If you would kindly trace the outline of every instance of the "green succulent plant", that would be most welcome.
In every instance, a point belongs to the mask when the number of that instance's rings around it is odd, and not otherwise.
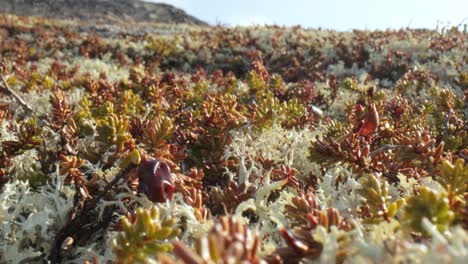
[[[261,76],[254,71],[250,71],[247,75],[247,83],[250,88],[250,90],[258,95],[259,95],[267,88],[267,84],[265,82],[261,77]]]
[[[343,135],[347,130],[346,125],[338,121],[334,120],[331,120],[326,126],[327,130],[327,134],[332,137],[339,137]]]
[[[460,100],[453,91],[454,90],[439,88],[441,87],[434,86],[431,90],[431,92],[434,97],[436,103],[440,110],[449,111],[447,110],[454,109],[455,107],[459,107],[458,108],[463,105],[463,101]]]
[[[112,114],[106,118],[98,120],[96,129],[99,135],[97,139],[109,145],[114,144],[117,146],[117,151],[122,150],[125,142],[131,138],[131,135],[128,134],[128,128],[129,124],[128,120],[124,119],[123,117],[119,117],[115,114]]]
[[[93,128],[87,120],[91,120],[92,119],[91,106],[91,102],[87,96],[83,96],[83,97],[79,103],[79,109],[76,113],[73,118],[75,121],[77,129],[77,133],[83,135],[91,135],[93,132]]]
[[[438,166],[440,172],[440,176],[436,178],[436,181],[440,183],[449,193],[453,192],[456,194],[462,194],[467,191],[468,175],[468,165],[465,165],[465,160],[461,159],[457,159],[454,164],[449,161],[444,159]]]
[[[368,88],[369,87],[361,86],[359,85],[355,79],[348,77],[343,80],[343,88],[347,89],[348,90],[354,91],[358,93],[364,94],[367,92]]]
[[[117,113],[115,109],[115,107],[113,103],[109,101],[106,101],[94,109],[92,111],[92,117],[94,117],[96,119],[100,119],[105,118],[111,115],[112,114]]]
[[[380,180],[372,174],[366,174],[361,180],[362,188],[357,191],[364,199],[366,203],[369,207],[371,215],[369,221],[370,222],[379,222],[383,219],[388,220],[396,215],[397,211],[401,208],[405,201],[401,199],[395,202],[390,201],[391,197],[389,194],[388,183],[384,180]]]
[[[189,92],[189,95],[190,99],[189,104],[199,104],[203,102],[205,95],[208,89],[208,82],[205,80],[200,80],[193,86],[192,91]]]
[[[278,91],[285,87],[285,84],[283,78],[278,74],[273,74],[270,79],[269,81],[268,88],[272,91]]]
[[[117,113],[119,113],[128,116],[133,115],[137,115],[145,111],[144,103],[143,102],[139,95],[130,90],[126,90],[119,99],[118,102]]]
[[[264,98],[260,100],[257,110],[257,125],[260,127],[271,127],[275,121],[280,122],[287,121],[290,126],[294,127],[299,123],[299,119],[305,115],[305,108],[303,104],[296,98],[281,103],[278,98],[271,93],[267,93]]]
[[[34,118],[31,118],[21,124],[18,129],[17,134],[17,140],[9,141],[2,141],[3,150],[9,155],[19,155],[23,153],[28,150],[33,149],[39,145],[43,142],[43,138],[41,137],[42,133],[42,129]]]
[[[442,232],[448,228],[454,218],[454,214],[450,209],[449,201],[447,192],[437,192],[423,186],[419,190],[419,194],[410,197],[406,199],[407,204],[404,209],[403,222],[407,224],[413,231],[420,232],[424,235],[428,235],[422,224],[422,219],[427,218],[430,222],[436,226],[438,230]]]
[[[119,165],[120,168],[127,168],[128,166],[132,164],[135,165],[139,165],[142,159],[140,152],[139,153],[138,149],[134,149],[123,158],[122,159]]]
[[[170,252],[173,247],[170,240],[179,235],[180,231],[176,226],[176,219],[166,215],[162,215],[160,209],[153,207],[150,209],[137,208],[135,216],[129,215],[121,218],[120,223],[121,231],[113,242],[113,248],[116,258],[116,263],[124,264],[131,263],[148,263],[149,260],[154,259],[160,254],[164,252]]]

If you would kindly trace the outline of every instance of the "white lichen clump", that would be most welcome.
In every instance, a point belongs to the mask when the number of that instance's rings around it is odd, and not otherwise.
[[[42,259],[50,251],[57,232],[67,221],[68,214],[73,205],[74,189],[69,186],[64,186],[62,177],[54,173],[50,183],[42,187],[37,191],[32,191],[27,181],[15,180],[5,185],[0,195],[0,219],[1,223],[0,234],[0,251],[4,252],[0,255],[0,262],[5,263],[28,263]]]

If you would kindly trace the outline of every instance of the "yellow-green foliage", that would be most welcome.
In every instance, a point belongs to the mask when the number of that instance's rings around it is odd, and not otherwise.
[[[375,176],[371,174],[367,174],[362,178],[361,182],[362,188],[357,191],[362,196],[369,207],[372,214],[370,222],[379,222],[384,219],[389,220],[387,219],[391,218],[395,216],[399,208],[403,205],[404,201],[403,200],[399,200],[395,202],[390,202],[391,197],[389,194],[388,185],[385,180],[380,180]]]
[[[468,182],[468,167],[463,159],[457,159],[453,165],[449,160],[444,160],[437,166],[440,172],[440,176],[435,179],[449,192],[453,192],[457,194],[462,194],[467,191],[466,186]]]
[[[77,134],[82,135],[89,135],[93,134],[93,128],[89,122],[86,122],[92,119],[91,107],[91,103],[87,96],[83,96],[83,97],[79,103],[79,111],[77,111],[73,118],[76,124],[77,130]]]
[[[94,109],[93,108],[92,114],[93,118],[97,119],[104,118],[105,118],[111,115],[112,114],[116,113],[115,109],[114,104],[108,101],[107,101],[100,105]]]
[[[75,116],[76,121],[79,122],[83,119],[90,118],[92,117],[90,109],[91,105],[91,103],[87,96],[83,96],[83,97],[79,104],[80,108],[80,109]]]
[[[436,226],[439,231],[443,231],[448,228],[454,217],[454,213],[450,210],[449,201],[447,197],[449,195],[445,192],[437,192],[426,187],[422,186],[419,190],[419,194],[414,195],[406,199],[407,204],[404,209],[404,213],[403,222],[409,225],[410,228],[415,231],[428,235],[422,224],[422,219],[427,218],[430,222]]]
[[[189,99],[189,104],[200,104],[204,99],[206,95],[206,93],[208,89],[208,82],[204,80],[201,80],[195,84],[192,89],[194,91],[190,91],[189,93],[190,101]]]
[[[147,49],[156,52],[154,53],[162,56],[165,57],[173,55],[176,53],[176,46],[177,38],[172,39],[170,40],[166,38],[154,36],[148,36],[146,40],[150,43],[147,45]]]
[[[343,123],[339,122],[335,120],[333,120],[327,124],[326,127],[328,135],[332,137],[339,137],[343,135],[346,131],[346,128]]]
[[[460,74],[459,78],[459,82],[462,87],[466,89],[467,87],[468,89],[468,72],[464,72]],[[465,25],[466,27],[466,24]]]
[[[117,152],[123,149],[124,144],[127,140],[131,138],[127,131],[129,124],[128,120],[124,119],[121,115],[119,118],[116,114],[112,114],[106,118],[101,119],[97,120],[97,125],[96,129],[99,135],[97,139],[109,145],[114,144],[117,146]]]
[[[368,89],[368,87],[362,86],[359,85],[356,80],[348,77],[343,80],[343,88],[360,93],[366,93]]]
[[[137,115],[145,111],[144,103],[139,95],[134,93],[132,90],[126,90],[119,99],[117,105],[117,110],[120,114],[128,116],[133,115]]]
[[[21,125],[18,135],[20,141],[28,142],[23,146],[23,151],[26,150],[31,149],[40,144],[43,142],[43,138],[41,137],[42,133],[42,129],[34,118],[30,118],[27,122],[23,123],[25,125]]]
[[[278,91],[285,87],[285,84],[281,76],[282,75],[277,74],[273,74],[270,79],[269,83],[269,87],[270,91]]]
[[[148,124],[144,130],[143,141],[148,147],[153,148],[159,148],[166,144],[166,140],[170,139],[175,129],[173,122],[170,118],[166,117],[162,117],[156,119]]]
[[[305,112],[305,107],[295,98],[290,100],[286,102],[281,103],[278,98],[271,93],[267,93],[264,98],[260,100],[257,110],[257,124],[261,127],[270,127],[276,121],[279,123],[283,121],[287,121],[290,126],[294,126],[298,124],[300,118],[304,116]]]
[[[222,90],[223,92],[224,93],[229,94],[233,94],[237,89],[239,84],[239,80],[237,79],[235,75],[234,75],[227,77],[227,82],[225,86]]]
[[[36,190],[40,187],[44,185],[47,180],[47,176],[41,171],[38,163],[32,163],[31,166],[31,170],[27,171],[25,171],[22,173],[18,173],[18,179],[21,180],[26,181],[26,179],[34,191]]]
[[[283,102],[281,115],[282,114],[283,115],[283,119],[289,121],[289,122],[291,126],[295,126],[299,123],[299,119],[304,116],[306,111],[304,105],[296,98],[295,98],[285,102]]]
[[[33,91],[37,89],[40,85],[43,88],[49,89],[52,88],[55,82],[51,77],[46,75],[42,75],[37,72],[33,72],[31,75],[31,79],[24,85],[23,90],[28,91]]]
[[[433,87],[431,90],[432,95],[433,95],[437,105],[438,106],[440,110],[448,111],[456,107],[458,108],[463,106],[463,101],[455,95],[453,91],[449,89],[445,89],[438,87]]]
[[[42,129],[34,118],[30,118],[19,126],[17,133],[17,141],[6,141],[2,142],[4,151],[11,155],[18,155],[23,153],[27,150],[32,149],[39,145],[43,142],[42,133]]]
[[[131,263],[149,263],[150,260],[154,260],[160,253],[172,251],[172,245],[169,240],[176,237],[181,232],[176,226],[176,220],[170,216],[162,215],[160,209],[153,207],[150,209],[137,208],[135,217],[129,217],[125,216],[121,218],[120,223],[122,231],[117,236],[113,243],[113,247],[117,262],[122,264]]]
[[[119,165],[121,168],[125,168],[129,166],[131,164],[135,165],[139,165],[141,162],[141,155],[138,149],[134,149],[134,150],[127,154],[121,161]]]
[[[256,93],[259,94],[264,90],[267,88],[267,84],[265,82],[256,72],[252,70],[252,71],[249,72],[246,77],[248,85],[249,86],[252,93]]]

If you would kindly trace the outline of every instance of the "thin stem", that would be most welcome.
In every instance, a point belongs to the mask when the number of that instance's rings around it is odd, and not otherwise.
[[[404,145],[384,145],[384,146],[378,149],[371,152],[370,153],[369,155],[372,157],[382,152],[384,152],[391,149],[394,149],[402,147]]]
[[[24,108],[31,113],[34,114],[34,112],[33,110],[14,90],[10,88],[8,84],[3,75],[1,77],[0,84],[0,88],[1,88],[14,97],[19,103]]]

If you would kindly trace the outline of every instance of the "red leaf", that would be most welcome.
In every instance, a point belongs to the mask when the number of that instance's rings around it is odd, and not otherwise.
[[[362,127],[358,132],[359,135],[367,136],[375,132],[379,124],[379,116],[374,104],[370,104],[368,108],[368,111],[365,117],[363,126]]]

